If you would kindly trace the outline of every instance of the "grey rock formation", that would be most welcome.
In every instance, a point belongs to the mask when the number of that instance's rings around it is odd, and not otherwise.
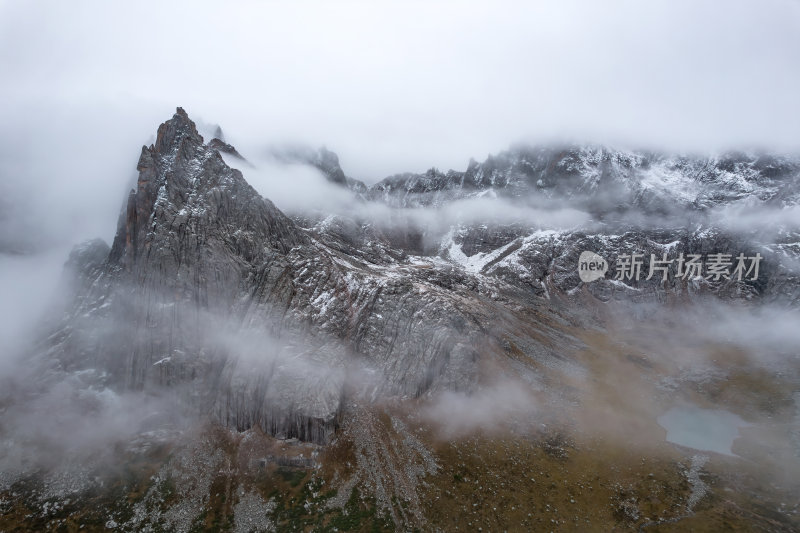
[[[68,267],[78,287],[72,311],[52,337],[51,351],[65,369],[100,368],[116,388],[135,390],[168,387],[183,390],[187,402],[212,414],[227,425],[241,430],[256,425],[273,434],[323,442],[331,435],[344,396],[349,393],[376,395],[392,394],[414,396],[441,389],[470,389],[478,378],[480,350],[492,350],[506,326],[495,317],[514,302],[531,300],[525,293],[502,282],[479,278],[454,267],[420,259],[412,261],[385,245],[365,260],[343,227],[337,239],[305,232],[247,184],[240,172],[227,166],[220,156],[217,142],[205,144],[185,112],[179,108],[173,118],[160,126],[155,145],[141,149],[137,187],[130,192],[110,251],[95,241],[74,252]]]
[[[93,241],[72,252],[66,273],[74,289],[70,310],[49,339],[48,353],[67,370],[100,369],[117,389],[175,389],[188,404],[239,430],[258,425],[271,434],[321,442],[329,440],[348,397],[417,396],[440,390],[472,390],[481,380],[481,369],[492,360],[534,383],[542,366],[573,365],[561,355],[577,342],[565,331],[579,321],[583,302],[635,301],[664,302],[708,296],[754,301],[770,299],[798,302],[796,228],[789,226],[776,232],[738,231],[716,225],[715,210],[749,198],[765,206],[790,209],[797,205],[800,163],[790,158],[735,154],[711,159],[610,151],[603,148],[519,148],[468,166],[467,170],[396,175],[369,187],[346,177],[335,154],[326,150],[294,152],[283,160],[309,163],[334,183],[350,189],[359,202],[376,202],[394,211],[398,220],[380,221],[359,213],[320,218],[288,217],[246,183],[241,172],[228,166],[219,153],[239,154],[219,138],[206,143],[181,108],[159,128],[155,144],[141,149],[138,181],[122,212],[112,247]],[[618,256],[630,253],[675,257],[681,253],[763,254],[764,261],[758,280],[682,279],[671,265],[670,279],[634,280],[614,281]],[[408,213],[481,199],[498,199],[525,210],[580,209],[590,215],[586,222],[551,230],[531,219],[512,221],[451,220],[436,229]],[[609,260],[609,276],[588,285],[579,279],[577,259],[587,249]]]
[[[491,189],[500,195],[539,202],[568,201],[573,208],[584,208],[599,217],[636,208],[645,212],[664,215],[675,212],[676,208],[703,209],[749,197],[755,197],[762,201],[780,205],[795,205],[798,201],[798,183],[800,179],[800,159],[761,153],[731,153],[714,156],[672,156],[647,152],[620,151],[596,146],[533,147],[521,146],[488,158],[482,163],[471,160],[466,170],[461,172],[451,170],[445,173],[432,169],[424,174],[404,174],[388,177],[369,188],[368,196],[399,206],[437,205]]]
[[[458,219],[437,230],[418,222],[383,232],[383,241],[410,254],[439,255],[469,269],[548,296],[552,291],[570,295],[584,286],[577,277],[577,258],[583,250],[599,253],[611,262],[607,279],[585,287],[594,296],[605,301],[610,299],[663,301],[693,294],[713,294],[728,298],[779,300],[796,306],[800,299],[797,287],[800,262],[800,195],[800,158],[760,153],[730,153],[714,156],[671,155],[613,150],[594,146],[536,147],[517,147],[479,163],[472,159],[464,172],[432,169],[423,174],[400,174],[386,178],[358,194],[365,198],[409,213],[422,208],[439,209],[464,203],[496,200],[493,209],[529,210],[535,215],[515,221]],[[680,255],[698,254],[704,257],[716,253],[752,257],[760,253],[763,257],[757,280],[690,280],[677,275],[677,260]],[[611,283],[617,274],[617,257],[636,252],[644,256],[641,280],[622,283]],[[661,261],[665,252],[672,261],[666,285],[656,277],[646,281],[651,254]],[[585,219],[553,225],[536,221],[565,208],[583,213]],[[373,228],[377,221],[354,218],[338,224]]]
[[[346,176],[339,163],[338,155],[324,147],[315,150],[305,146],[293,146],[286,148],[274,148],[268,151],[271,156],[285,163],[298,163],[308,165],[315,168],[322,173],[325,178],[332,183],[350,188],[357,192],[366,192],[366,187],[362,182]]]

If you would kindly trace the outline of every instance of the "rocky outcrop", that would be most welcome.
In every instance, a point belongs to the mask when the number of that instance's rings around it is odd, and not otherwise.
[[[362,192],[366,190],[366,186],[361,182],[346,176],[339,163],[338,155],[324,147],[314,149],[304,146],[295,146],[286,148],[274,148],[269,151],[270,155],[279,161],[286,163],[296,163],[308,165],[318,170],[329,182],[352,189],[357,192]]]
[[[516,149],[468,166],[467,170],[393,176],[369,188],[346,177],[335,155],[325,150],[292,155],[322,171],[330,181],[351,189],[359,202],[379,202],[390,209],[390,219],[379,221],[360,213],[319,218],[288,217],[256,192],[219,154],[237,152],[217,137],[206,144],[181,108],[159,128],[155,144],[141,149],[138,181],[123,208],[112,247],[96,241],[73,251],[65,272],[75,291],[66,317],[50,337],[47,353],[67,371],[94,368],[112,387],[137,390],[167,388],[178,391],[182,401],[239,430],[257,426],[274,435],[324,442],[330,438],[347,397],[418,396],[441,390],[473,390],[487,365],[514,367],[515,374],[535,383],[542,369],[573,365],[562,354],[578,344],[566,331],[577,323],[588,298],[599,303],[619,301],[674,302],[707,295],[750,301],[779,298],[797,304],[800,284],[790,261],[800,253],[791,243],[799,241],[791,227],[768,242],[763,235],[703,225],[715,209],[747,197],[772,206],[796,206],[799,164],[788,158],[735,155],[705,159],[677,158],[596,148]],[[547,229],[533,221],[455,221],[435,230],[425,225],[425,219],[406,216],[415,209],[451,206],[462,200],[488,199],[510,201],[513,208],[546,209],[565,206],[589,212],[588,222],[563,229]],[[673,262],[665,282],[659,274],[647,281],[649,256],[674,258],[681,254],[764,255],[758,280],[713,279],[680,276]],[[605,278],[587,284],[578,276],[578,259],[583,251],[595,252],[609,262]],[[613,280],[621,255],[639,253],[646,257],[639,279]],[[630,214],[656,217],[657,224],[646,224]]]
[[[115,388],[140,390],[167,387],[180,391],[186,403],[212,413],[218,420],[239,430],[258,425],[271,434],[325,442],[335,427],[342,400],[348,394],[415,396],[439,389],[469,390],[478,380],[480,359],[495,348],[504,326],[494,321],[511,286],[488,279],[480,280],[450,267],[442,269],[427,261],[411,262],[386,247],[364,262],[346,238],[330,239],[304,231],[246,183],[240,172],[226,165],[213,142],[205,144],[189,117],[180,107],[172,118],[160,126],[155,144],[142,148],[137,185],[130,193],[110,251],[97,242],[75,252],[71,264],[80,285],[73,310],[52,338],[50,353],[68,370],[99,368]]]
[[[797,288],[800,259],[800,227],[796,224],[800,185],[800,158],[759,153],[730,153],[714,156],[695,156],[623,151],[593,146],[539,147],[521,146],[488,158],[482,163],[471,160],[464,172],[432,169],[423,174],[399,174],[384,179],[358,194],[372,202],[388,205],[398,213],[444,209],[469,211],[485,203],[484,215],[509,209],[531,214],[516,221],[466,218],[448,221],[448,227],[435,228],[411,215],[391,229],[364,241],[383,241],[390,247],[415,255],[437,255],[472,272],[495,277],[548,298],[552,292],[568,296],[585,290],[599,300],[665,301],[707,295],[746,300],[761,299],[796,305],[800,300]],[[699,255],[706,261],[708,254],[754,257],[757,253],[763,257],[757,279],[708,279],[706,269],[694,280],[678,271],[678,258]],[[578,278],[577,259],[584,250],[598,253],[609,261],[609,275],[593,284],[585,284]],[[618,280],[618,258],[637,253],[644,257],[640,279]],[[661,261],[666,253],[671,262],[666,283],[657,275],[648,280],[651,255]],[[337,220],[338,227],[380,229],[381,220],[360,219],[357,214],[351,219]],[[560,210],[569,211],[575,220],[556,218]],[[336,235],[329,227],[317,227],[321,235]],[[752,227],[737,219],[748,214]]]
[[[586,210],[599,217],[634,209],[663,216],[685,209],[700,210],[747,198],[754,198],[777,205],[794,205],[798,203],[798,185],[800,181],[800,159],[761,153],[731,153],[714,156],[667,155],[648,152],[621,151],[595,146],[532,147],[520,146],[487,159],[481,163],[471,160],[464,172],[432,169],[423,174],[403,174],[389,177],[370,187],[367,196],[400,207],[439,205],[483,191],[491,190],[504,197],[519,198],[535,205],[550,203],[567,203],[573,208]]]

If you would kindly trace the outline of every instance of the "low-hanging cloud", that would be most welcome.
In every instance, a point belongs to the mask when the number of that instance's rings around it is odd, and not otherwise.
[[[537,411],[537,403],[530,388],[523,385],[516,381],[504,380],[483,387],[472,393],[445,391],[435,396],[422,408],[421,417],[433,425],[441,437],[457,438],[479,430],[494,431],[503,429],[517,417],[528,422]]]
[[[516,199],[501,197],[491,191],[487,194],[456,199],[441,205],[410,207],[393,207],[380,200],[367,200],[343,186],[327,180],[320,171],[310,165],[284,162],[269,158],[244,161],[227,155],[225,159],[229,165],[242,171],[246,180],[260,193],[289,215],[310,216],[324,219],[331,215],[348,218],[361,223],[372,224],[385,230],[395,227],[414,228],[426,234],[434,241],[455,226],[480,224],[517,225],[540,229],[570,229],[587,223],[592,219],[588,213],[559,202],[549,207],[535,205]]]
[[[800,232],[800,206],[796,205],[780,206],[771,206],[750,197],[745,200],[717,208],[710,213],[710,220],[722,227],[738,232],[754,233],[769,237],[774,237],[780,233],[789,231]]]

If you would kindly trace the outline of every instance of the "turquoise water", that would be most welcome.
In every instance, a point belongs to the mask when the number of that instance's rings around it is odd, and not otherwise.
[[[739,428],[750,425],[740,417],[725,410],[714,410],[704,409],[691,405],[675,406],[657,418],[658,423],[667,430],[666,440],[672,443],[700,450],[716,452],[721,454],[732,455],[732,443],[739,435]]]

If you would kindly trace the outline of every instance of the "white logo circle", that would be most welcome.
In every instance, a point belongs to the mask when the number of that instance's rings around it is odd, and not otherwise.
[[[599,255],[593,252],[587,251],[583,251],[579,257],[578,268],[579,276],[582,281],[588,283],[604,277],[608,269],[608,263]]]

